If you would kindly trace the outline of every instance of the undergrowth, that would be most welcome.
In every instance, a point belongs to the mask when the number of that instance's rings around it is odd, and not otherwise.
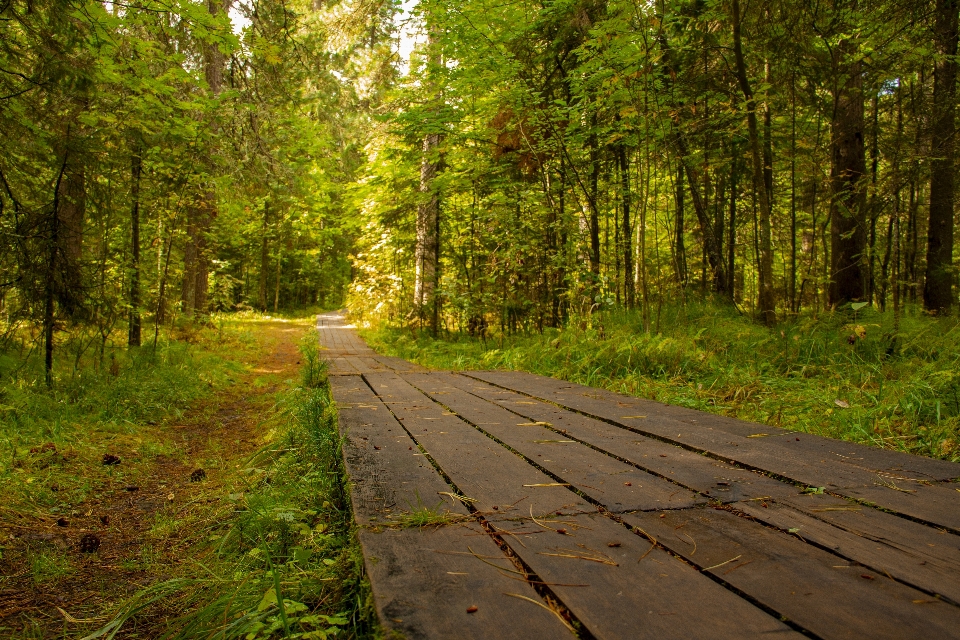
[[[539,333],[476,338],[451,333],[436,339],[411,329],[384,326],[361,332],[369,344],[380,351],[438,369],[508,369],[521,370],[780,427],[951,460],[960,460],[960,325],[955,318],[931,318],[915,313],[901,318],[898,325],[891,312],[881,313],[870,308],[792,319],[773,328],[763,327],[730,307],[701,302],[663,308],[660,333],[644,333],[638,312],[608,311]]]
[[[39,355],[22,360],[12,353],[0,353],[0,452],[0,483],[7,479],[12,470],[23,469],[31,448],[50,443],[59,450],[82,449],[92,445],[100,450],[118,437],[138,441],[139,425],[154,424],[164,419],[178,417],[186,407],[234,381],[243,368],[237,360],[222,356],[225,351],[241,355],[253,349],[250,331],[233,323],[225,330],[223,326],[199,326],[175,332],[172,338],[161,338],[156,348],[146,346],[133,350],[112,346],[107,348],[102,359],[95,354],[76,360],[64,357],[56,359],[55,384],[51,390],[45,386]]]
[[[248,640],[284,637],[310,639],[375,637],[378,630],[346,488],[335,406],[330,397],[325,364],[320,358],[314,335],[302,342],[301,382],[278,393],[276,412],[269,422],[268,444],[239,466],[233,479],[234,491],[223,496],[223,507],[193,529],[198,541],[188,551],[194,562],[180,576],[149,586],[126,603],[109,623],[86,638],[111,638],[122,629],[125,635],[146,629],[151,637],[170,639],[202,638],[215,639],[244,638]]]

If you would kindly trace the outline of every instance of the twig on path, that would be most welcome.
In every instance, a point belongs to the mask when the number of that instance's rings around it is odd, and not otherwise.
[[[504,595],[517,598],[528,601],[549,611],[558,617],[565,627],[572,632],[576,633],[575,629],[570,625],[568,621],[563,618],[558,612],[542,603],[526,596],[520,595],[521,594],[504,593]]]
[[[725,565],[735,561],[741,558],[742,554],[731,559],[713,566],[705,568],[701,571],[707,571],[718,568]]]

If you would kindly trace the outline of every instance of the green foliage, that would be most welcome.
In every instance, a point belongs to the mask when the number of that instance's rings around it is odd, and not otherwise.
[[[387,353],[441,369],[509,369],[524,370],[660,401],[795,430],[951,460],[960,460],[960,326],[955,319],[907,316],[898,329],[893,315],[860,308],[856,318],[839,313],[820,317],[804,316],[771,330],[760,326],[728,307],[693,302],[663,308],[663,332],[645,333],[638,313],[609,312],[593,316],[591,325],[574,323],[561,330],[547,330],[542,334],[502,336],[484,341],[455,334],[440,340],[389,327],[363,333],[370,343]]]

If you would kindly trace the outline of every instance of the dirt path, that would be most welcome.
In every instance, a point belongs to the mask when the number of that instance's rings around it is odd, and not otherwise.
[[[147,585],[179,575],[190,560],[184,552],[203,534],[202,525],[224,511],[223,501],[238,465],[264,444],[264,423],[273,413],[277,392],[286,387],[285,381],[297,377],[300,361],[298,342],[309,327],[306,323],[266,322],[253,324],[260,346],[258,358],[234,384],[189,409],[179,418],[143,428],[140,447],[103,452],[119,458],[119,464],[108,465],[108,477],[90,490],[88,499],[76,503],[68,515],[37,513],[22,517],[18,527],[0,527],[7,546],[0,562],[0,572],[8,576],[0,593],[0,636],[49,637],[84,635],[109,620],[117,604]],[[48,558],[53,578],[37,580],[43,558]],[[90,473],[78,468],[74,476],[78,482],[89,482]],[[82,547],[98,547],[95,553],[82,553]],[[64,465],[81,464],[65,455]],[[62,576],[56,576],[57,562],[61,562]]]

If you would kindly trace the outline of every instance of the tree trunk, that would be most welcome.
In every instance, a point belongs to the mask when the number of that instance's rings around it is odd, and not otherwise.
[[[141,303],[140,280],[140,186],[142,167],[141,146],[137,142],[131,159],[131,250],[129,302],[130,306],[128,336],[128,346],[137,347],[141,346],[141,316],[140,307]]]
[[[83,314],[84,301],[82,271],[82,239],[86,200],[85,168],[74,151],[69,151],[70,156],[64,167],[62,178],[57,189],[58,205],[55,214],[57,218],[57,242],[58,258],[53,283],[56,300],[61,310],[69,317],[76,318]]]
[[[53,376],[52,372],[53,364],[54,342],[55,302],[57,274],[59,263],[58,257],[60,253],[60,212],[61,202],[60,197],[61,189],[69,158],[69,152],[65,152],[54,190],[53,209],[49,219],[49,229],[47,241],[47,271],[45,281],[43,322],[44,344],[45,384],[50,389],[53,385]]]
[[[698,221],[703,240],[703,248],[711,271],[714,291],[721,292],[726,289],[727,275],[724,268],[721,243],[716,234],[715,226],[699,189],[700,181],[698,172],[686,160],[685,153],[681,163],[681,170],[685,170],[690,187],[691,198]],[[687,150],[684,142],[680,148]]]
[[[258,305],[261,311],[267,311],[267,283],[269,267],[269,244],[268,240],[269,224],[269,199],[264,201],[263,212],[263,220],[259,277],[258,288]]]
[[[768,94],[763,104],[763,152],[764,184],[771,213],[773,208],[774,198],[772,143],[772,111]],[[769,92],[773,83],[771,75],[771,65],[769,59],[764,60],[764,80]],[[765,9],[769,14],[769,6]]]
[[[598,200],[599,194],[598,190],[600,170],[599,145],[595,130],[598,125],[595,110],[590,117],[591,132],[588,138],[589,154],[591,169],[589,180],[589,192],[588,196],[590,211],[589,231],[590,235],[590,252],[589,256],[591,272],[595,278],[594,287],[598,286],[600,270],[600,238]]]
[[[863,262],[866,246],[865,201],[865,172],[864,103],[862,84],[862,64],[857,57],[858,45],[855,40],[846,37],[836,46],[833,120],[831,124],[831,279],[829,291],[829,303],[834,306],[866,298],[867,280]],[[850,4],[856,10],[856,0]]]
[[[931,140],[930,197],[926,276],[923,295],[925,309],[942,314],[950,312],[953,302],[952,284],[955,276],[953,266],[954,222],[954,174],[956,170],[955,143],[956,126],[955,121],[958,35],[958,0],[937,0],[933,39],[938,57],[934,70]]]
[[[195,204],[188,209],[187,242],[184,253],[183,311],[187,316],[204,315],[207,311],[207,299],[210,259],[208,243],[209,230],[218,212],[217,194],[211,186],[205,186],[196,198]],[[216,98],[222,93],[227,59],[217,42],[207,42],[202,47],[204,75],[211,95]],[[213,18],[229,12],[234,0],[207,0],[207,10]],[[208,179],[216,172],[214,151],[209,149],[206,160]],[[216,140],[219,129],[215,117],[209,124]]]
[[[868,250],[869,260],[867,268],[868,287],[866,299],[874,304],[876,289],[876,278],[875,274],[876,258],[876,229],[881,210],[878,192],[879,162],[879,95],[875,92],[872,102],[872,122],[870,155],[871,161],[871,186],[868,206],[869,224]]]
[[[797,150],[796,125],[796,76],[795,71],[791,78],[791,163],[790,186],[791,190],[790,199],[790,222],[791,234],[790,261],[789,296],[790,310],[795,313],[799,312],[800,304],[797,294],[797,221],[796,198],[796,154]]]
[[[432,332],[436,334],[438,327],[438,316],[436,312],[437,259],[439,252],[437,230],[439,215],[439,198],[433,183],[439,168],[438,149],[440,142],[440,134],[431,133],[424,137],[420,181],[421,202],[418,206],[416,230],[414,311],[419,319],[420,325],[428,322]]]
[[[684,202],[685,198],[684,189],[684,173],[681,159],[681,164],[678,164],[676,180],[675,211],[675,238],[674,240],[675,268],[678,285],[682,288],[686,286],[687,276],[685,247],[684,240]]]
[[[766,176],[767,170],[765,160],[765,154],[761,150],[756,112],[757,105],[747,75],[742,47],[740,5],[738,0],[733,0],[733,21],[734,49],[736,64],[736,74],[746,101],[748,129],[753,165],[753,184],[759,200],[759,281],[758,304],[763,321],[769,326],[776,322],[775,301],[772,279],[772,271],[773,259],[771,233],[771,212],[770,191],[772,187],[772,166],[769,188]]]
[[[620,144],[618,149],[621,173],[622,207],[622,217],[621,221],[622,227],[621,235],[622,241],[622,251],[624,259],[624,290],[625,304],[627,308],[633,308],[635,301],[635,293],[633,275],[633,257],[631,215],[632,198],[629,171],[629,157],[625,145]]]
[[[738,156],[739,151],[735,142],[732,149],[730,184],[729,217],[729,226],[727,246],[727,282],[726,293],[731,301],[735,301],[735,280],[736,218],[737,200],[739,185],[739,178],[740,160]]]
[[[274,310],[274,314],[278,313],[279,307],[279,301],[282,267],[282,253],[278,244],[278,248],[276,264],[275,284],[274,297],[274,302],[273,306]]]

